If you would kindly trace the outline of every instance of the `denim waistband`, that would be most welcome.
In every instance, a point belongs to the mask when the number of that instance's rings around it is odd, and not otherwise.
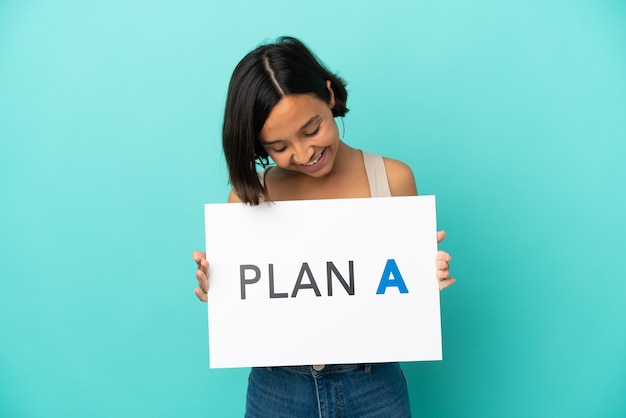
[[[371,373],[372,364],[328,364],[326,365],[312,365],[290,366],[268,367],[265,368],[271,371],[277,369],[283,370],[300,374],[316,376],[333,373],[344,373],[357,371],[361,370],[365,373]]]

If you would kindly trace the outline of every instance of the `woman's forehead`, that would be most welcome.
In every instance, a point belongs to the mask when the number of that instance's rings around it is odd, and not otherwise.
[[[272,109],[261,131],[262,138],[270,141],[275,134],[287,133],[304,129],[311,123],[322,116],[324,110],[329,109],[322,100],[311,94],[303,94],[299,95],[287,95],[282,97],[279,101]]]

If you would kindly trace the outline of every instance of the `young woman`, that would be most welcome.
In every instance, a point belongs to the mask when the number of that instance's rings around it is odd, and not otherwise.
[[[341,140],[335,118],[344,116],[348,112],[345,82],[326,68],[303,43],[293,38],[283,37],[272,43],[261,46],[247,54],[235,68],[228,90],[223,130],[223,147],[233,188],[227,202],[242,202],[253,205],[263,201],[401,196],[418,195],[412,170],[402,162],[372,154],[351,147]],[[397,363],[378,364],[319,365],[252,369],[247,396],[246,417],[408,417],[410,413],[406,383]],[[196,274],[199,285],[194,291],[200,300],[207,302],[209,264],[204,253],[194,251],[193,256],[198,268]],[[449,276],[450,255],[440,250],[435,261],[440,290],[452,284],[455,280]],[[314,221],[302,226],[303,230],[315,230],[318,226]],[[439,231],[438,242],[445,238],[445,232]],[[257,173],[257,163],[265,169]]]

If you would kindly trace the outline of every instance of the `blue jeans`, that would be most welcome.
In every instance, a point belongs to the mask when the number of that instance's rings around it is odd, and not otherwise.
[[[253,368],[250,375],[247,397],[245,418],[309,418],[357,418],[377,417],[392,418],[405,418],[411,416],[406,382],[398,363],[382,363],[378,364],[357,364],[314,366],[302,366],[259,368]]]

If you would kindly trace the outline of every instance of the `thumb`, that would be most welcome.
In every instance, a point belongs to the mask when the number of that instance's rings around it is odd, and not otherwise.
[[[440,243],[446,237],[446,233],[445,230],[442,230],[437,232],[437,242]]]

